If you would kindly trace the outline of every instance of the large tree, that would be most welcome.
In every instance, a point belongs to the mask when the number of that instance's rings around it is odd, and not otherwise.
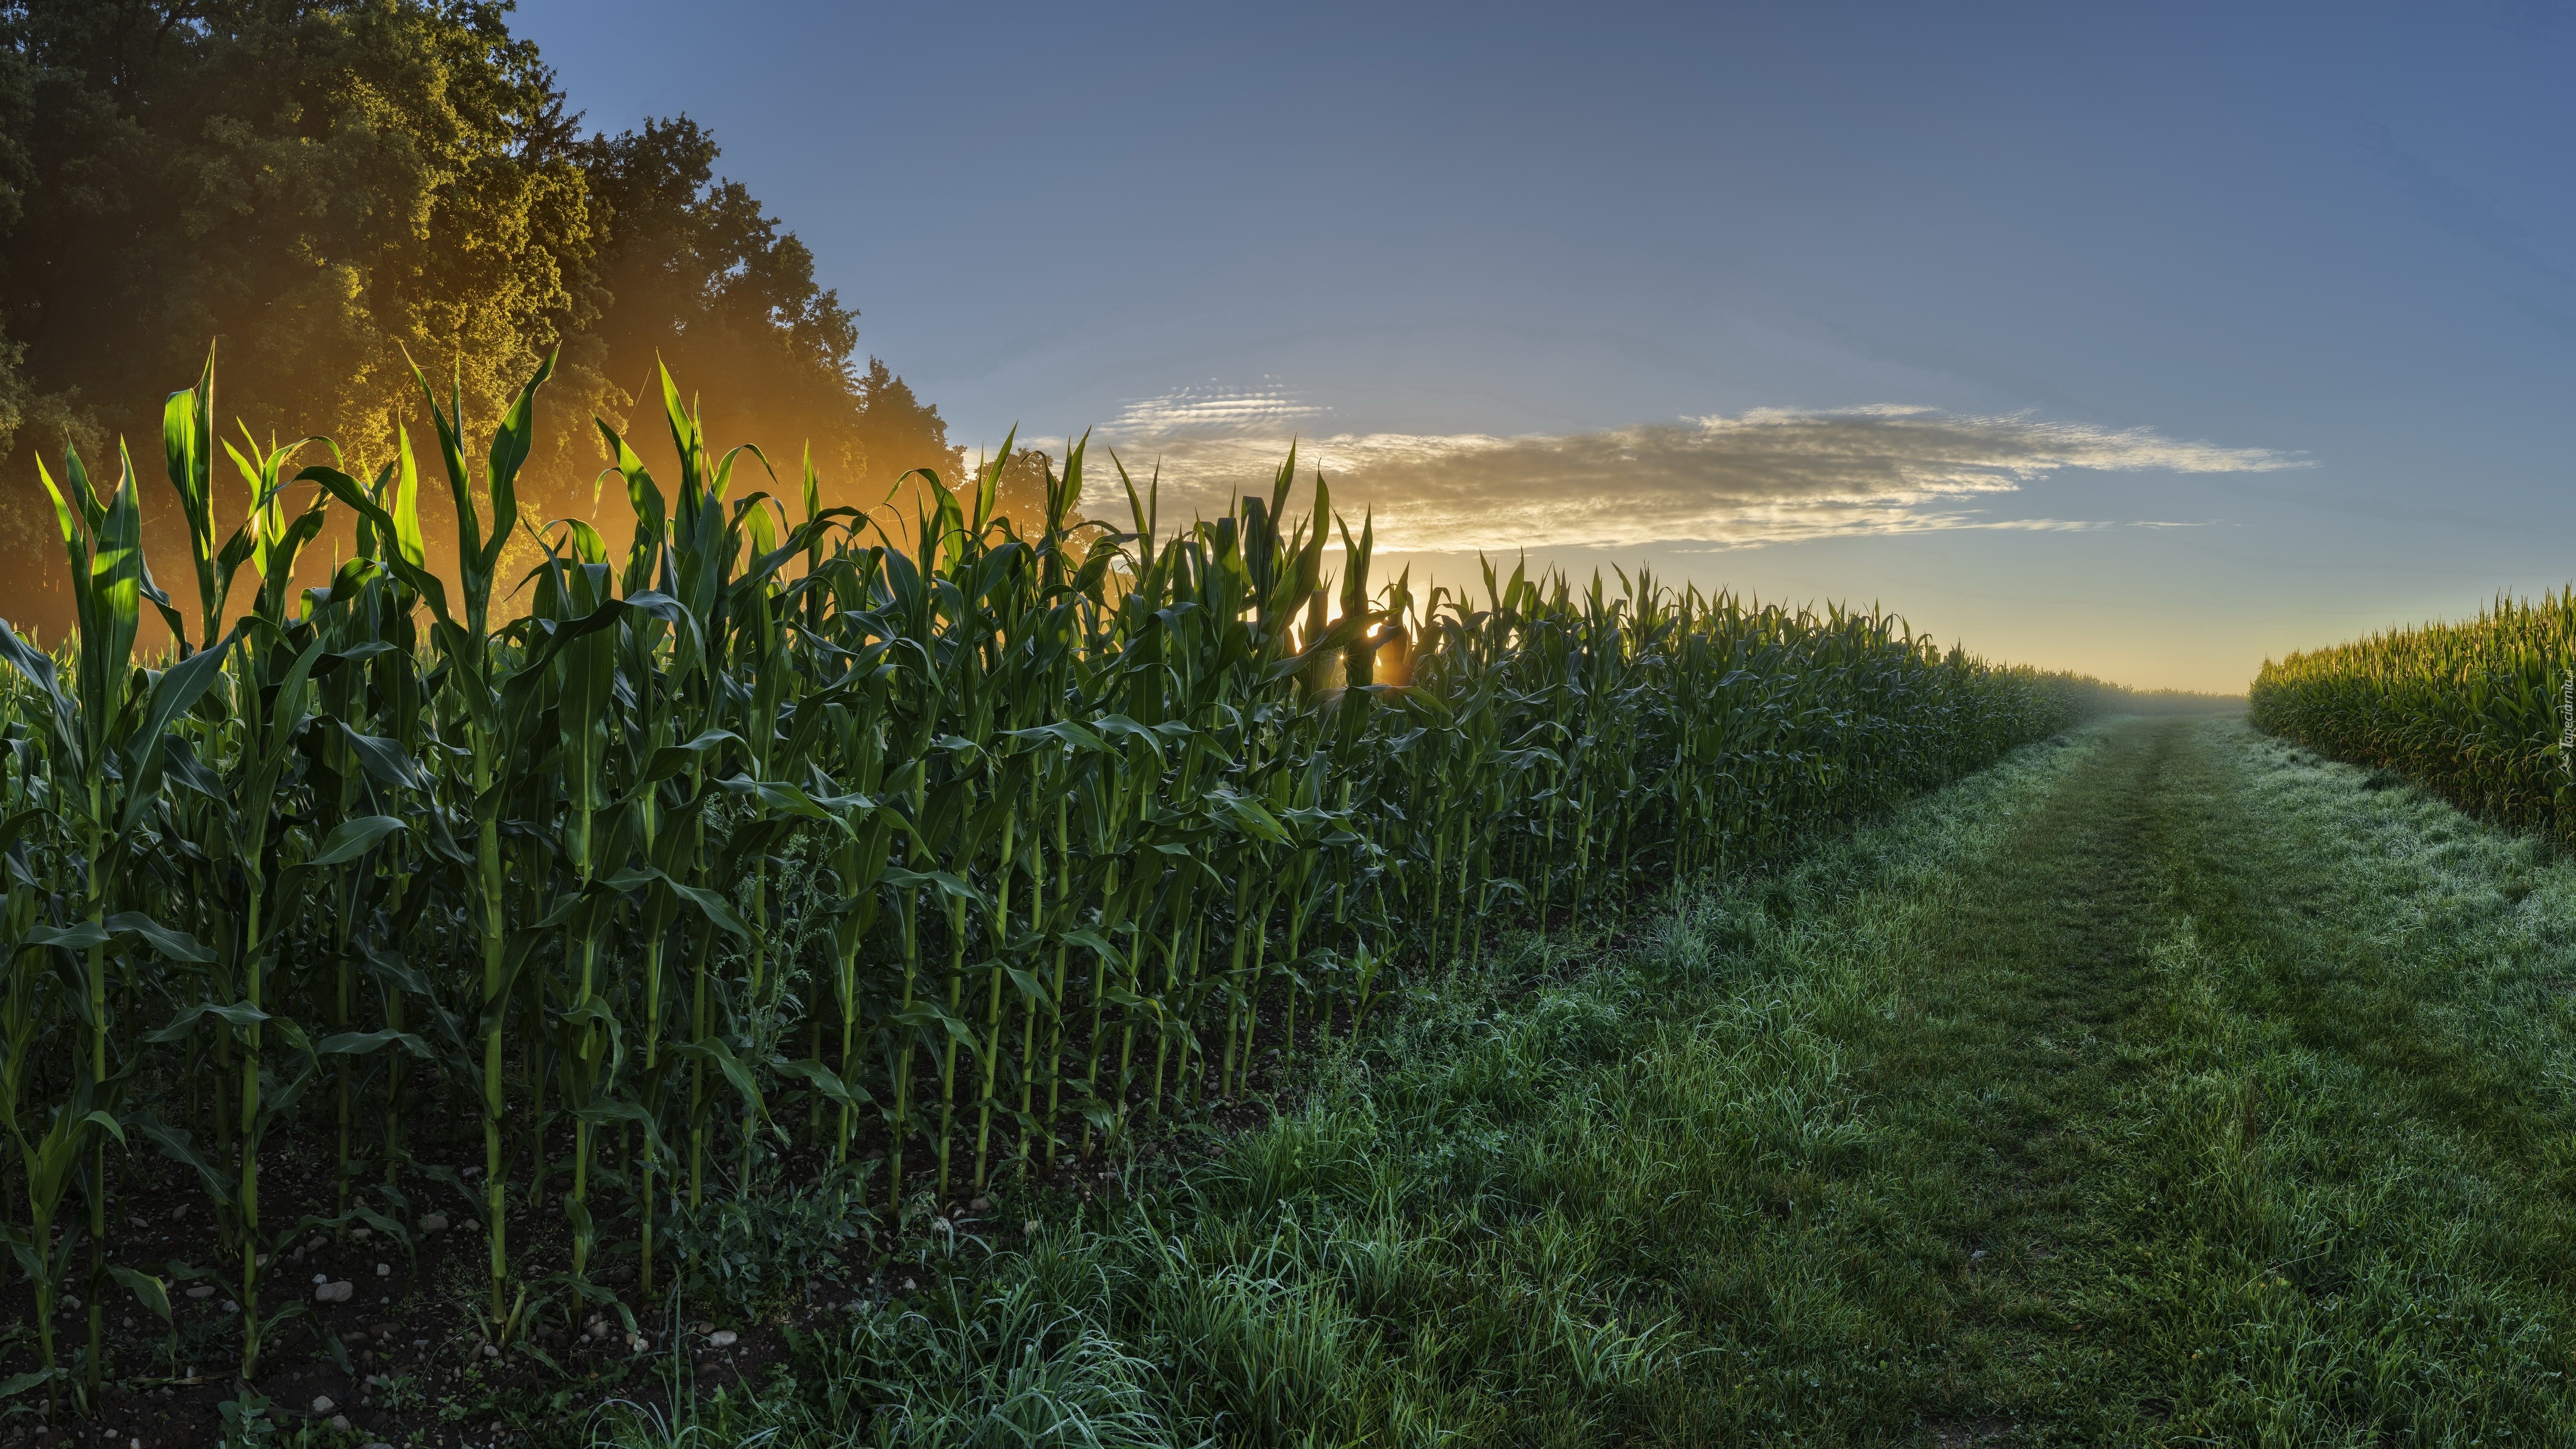
[[[0,43],[17,112],[6,123],[16,211],[0,241],[0,327],[16,350],[27,443],[103,451],[109,431],[152,435],[160,394],[192,377],[210,339],[223,339],[224,405],[260,431],[328,432],[355,458],[382,457],[407,384],[397,343],[442,371],[461,366],[468,398],[489,408],[562,336],[579,333],[598,309],[587,281],[596,240],[576,138],[534,45],[509,35],[502,4],[232,0],[25,0],[0,8]],[[566,371],[567,392],[595,397],[605,390],[577,353]],[[11,477],[9,495],[25,501],[31,479]]]
[[[834,501],[873,505],[911,468],[935,468],[953,483],[960,459],[938,414],[877,359],[857,370],[857,314],[814,280],[812,252],[738,183],[716,178],[717,145],[705,129],[686,117],[648,121],[640,131],[594,138],[580,148],[596,207],[607,215],[596,275],[609,301],[594,327],[608,374],[631,398],[639,420],[634,439],[648,460],[664,457],[656,360],[667,364],[721,438],[759,441],[792,489],[799,448],[807,448]]]
[[[648,123],[640,133],[584,138],[534,45],[511,34],[497,0],[0,0],[0,556],[19,564],[56,550],[31,455],[77,445],[96,471],[112,471],[114,435],[155,452],[161,395],[192,380],[211,340],[219,345],[218,409],[263,436],[327,433],[360,469],[386,457],[396,421],[423,428],[402,349],[442,382],[457,368],[472,418],[487,424],[543,355],[561,352],[543,411],[536,508],[587,512],[601,455],[590,416],[647,420],[633,430],[649,446],[661,433],[651,363],[666,357],[723,440],[758,440],[786,473],[807,440],[840,502],[913,466],[957,467],[941,421],[880,363],[860,364],[855,312],[814,281],[812,253],[741,187],[715,177],[715,141],[686,117]],[[0,588],[0,615],[52,618],[43,601]]]

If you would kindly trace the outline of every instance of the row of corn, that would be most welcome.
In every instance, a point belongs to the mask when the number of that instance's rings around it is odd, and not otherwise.
[[[2392,630],[2351,643],[2266,662],[2249,691],[2250,718],[2257,728],[2331,756],[2391,771],[2423,784],[2472,811],[2512,824],[2565,832],[2576,818],[2576,599],[2573,590],[2534,601],[2500,597],[2472,621]]]
[[[756,451],[712,452],[692,408],[662,379],[678,476],[656,480],[624,437],[600,425],[636,523],[621,545],[584,522],[523,522],[516,489],[543,369],[471,459],[463,403],[420,380],[431,429],[367,475],[320,443],[279,449],[217,435],[211,370],[167,404],[163,461],[192,545],[185,574],[146,568],[133,461],[110,488],[69,457],[54,493],[81,621],[59,658],[0,627],[7,661],[0,1113],[14,1137],[0,1227],[35,1289],[46,1371],[97,1379],[103,1290],[118,1282],[165,1310],[163,1280],[120,1258],[116,1199],[130,1154],[171,1160],[215,1211],[241,1307],[243,1374],[304,1307],[262,1287],[268,1255],[319,1230],[405,1234],[420,1213],[470,1203],[489,1243],[489,1333],[523,1333],[536,1303],[611,1302],[601,1281],[670,1284],[669,1226],[710,1198],[865,1171],[892,1212],[1119,1145],[1151,1120],[1280,1079],[1320,1035],[1350,1031],[1397,978],[1477,956],[1491,928],[1582,917],[1962,774],[2088,710],[2086,686],[1937,650],[1885,615],[1791,612],[1622,578],[1616,590],[1487,569],[1479,591],[1369,586],[1371,534],[1334,516],[1321,481],[1292,517],[1292,462],[1228,515],[1169,530],[1121,469],[1131,527],[1071,522],[1086,483],[1080,446],[1049,481],[1045,519],[995,518],[996,467],[957,491],[922,478],[916,517],[821,506],[812,474],[782,485]],[[436,470],[460,520],[453,574],[433,571],[418,517],[422,473]],[[288,1150],[333,1170],[291,1213],[263,1204],[262,1171]],[[509,1229],[539,1208],[569,1226],[568,1267],[541,1276]],[[78,1284],[89,1307],[87,1371],[57,1369],[56,1300]],[[336,516],[356,541],[322,586],[297,588],[297,556]],[[218,451],[251,485],[250,517],[226,533],[214,507]],[[147,605],[178,642],[153,668],[135,658]],[[506,548],[542,545],[525,577],[500,577]]]

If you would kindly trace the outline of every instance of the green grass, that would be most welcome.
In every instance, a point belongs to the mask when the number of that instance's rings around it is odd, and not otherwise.
[[[1611,941],[1519,943],[1485,971],[1421,987],[1298,1108],[1170,1187],[1111,1206],[826,1335],[766,1399],[712,1403],[680,1437],[634,1421],[602,1421],[612,1441],[780,1444],[2484,1444],[2576,1442],[2570,1193],[2576,1187],[2575,1012],[2576,871],[2537,842],[2476,826],[2424,794],[2270,741],[2231,719],[2107,724],[2025,752],[1775,876],[1711,884]]]

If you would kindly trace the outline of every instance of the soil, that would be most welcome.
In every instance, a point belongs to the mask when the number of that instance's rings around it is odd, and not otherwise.
[[[524,1169],[513,1177],[507,1233],[514,1296],[527,1284],[520,1322],[497,1343],[488,1331],[489,1249],[480,1225],[480,1119],[426,1115],[405,1125],[413,1164],[402,1194],[359,1188],[351,1201],[407,1226],[410,1242],[366,1226],[309,1227],[272,1253],[260,1276],[260,1309],[273,1320],[257,1373],[246,1386],[237,1376],[241,1347],[240,1266],[191,1170],[164,1159],[141,1140],[112,1159],[110,1261],[159,1276],[167,1286],[171,1323],[110,1279],[103,1294],[106,1383],[92,1407],[75,1379],[86,1352],[89,1311],[58,1304],[55,1353],[67,1376],[0,1400],[0,1445],[171,1449],[225,1442],[228,1408],[245,1404],[280,1444],[432,1446],[586,1444],[585,1427],[601,1406],[616,1400],[668,1415],[674,1394],[753,1388],[792,1356],[791,1331],[815,1332],[936,1283],[936,1236],[1019,1237],[1029,1219],[1059,1219],[1221,1150],[1222,1140],[1267,1121],[1279,1062],[1277,1022],[1266,1017],[1254,1038],[1253,1089],[1246,1100],[1202,1100],[1177,1117],[1154,1118],[1137,1096],[1132,1147],[1123,1155],[1066,1153],[1055,1166],[1020,1175],[999,1148],[990,1195],[939,1204],[898,1241],[883,1235],[881,1204],[853,1240],[794,1283],[770,1286],[753,1305],[670,1304],[671,1248],[659,1248],[655,1302],[640,1294],[633,1218],[604,1214],[627,1197],[612,1180],[613,1150],[602,1146],[594,1201],[603,1211],[590,1300],[569,1288],[568,1172],[551,1175],[543,1205],[531,1205]],[[343,1217],[335,1198],[337,1134],[273,1138],[262,1148],[262,1219],[277,1225]],[[41,1367],[32,1287],[23,1280],[0,1290],[0,1379]],[[931,1207],[932,1156],[917,1139],[908,1155],[909,1205]],[[775,1165],[786,1183],[815,1182],[822,1159],[795,1153]],[[882,1166],[884,1141],[860,1140],[853,1158]],[[66,1287],[78,1299],[89,1268],[82,1248]],[[347,1301],[316,1301],[317,1286],[350,1284]],[[550,1161],[569,1158],[569,1138],[549,1145]],[[1300,1022],[1301,1051],[1311,1050],[1313,1023]],[[67,1199],[62,1222],[86,1212]]]

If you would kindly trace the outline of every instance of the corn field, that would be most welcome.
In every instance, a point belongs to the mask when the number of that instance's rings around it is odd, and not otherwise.
[[[1295,457],[1228,515],[1163,530],[1152,490],[1115,471],[1129,526],[1073,522],[1087,461],[1076,445],[1049,479],[1046,519],[995,518],[998,464],[956,489],[925,477],[917,518],[820,506],[812,472],[783,486],[755,450],[715,451],[667,373],[661,382],[678,475],[660,480],[602,423],[636,526],[621,548],[588,523],[523,521],[516,493],[544,368],[472,456],[463,402],[415,373],[461,536],[453,578],[428,567],[413,439],[367,477],[327,445],[220,441],[211,368],[167,403],[163,458],[191,543],[176,600],[145,566],[133,459],[107,487],[75,455],[47,473],[78,599],[79,633],[51,654],[4,627],[6,983],[0,994],[0,1114],[13,1138],[0,1227],[34,1290],[44,1374],[98,1382],[102,1299],[117,1284],[165,1312],[168,1283],[120,1257],[118,1189],[130,1153],[174,1161],[217,1218],[246,1381],[306,1296],[268,1281],[270,1254],[317,1230],[406,1237],[428,1210],[475,1218],[489,1247],[485,1333],[506,1342],[543,1302],[649,1300],[690,1270],[668,1234],[706,1202],[855,1173],[889,1219],[1125,1144],[1173,1114],[1288,1080],[1322,1037],[1352,1031],[1393,984],[1478,958],[1491,931],[1608,914],[1689,874],[1766,858],[1807,834],[1975,769],[2091,708],[2084,684],[1942,652],[1889,616],[1788,611],[1621,576],[1616,589],[1488,567],[1476,592],[1370,582],[1371,528],[1337,518],[1319,478],[1295,514]],[[326,1199],[292,1216],[263,1204],[262,1172],[290,1142],[333,1163]],[[295,587],[297,557],[336,513],[357,539],[322,587]],[[219,447],[254,501],[228,534],[214,516]],[[59,1296],[87,1301],[87,1354],[54,1341]],[[570,1262],[541,1276],[525,1246],[541,1213]],[[135,657],[146,604],[177,642],[153,665]],[[526,578],[497,577],[514,534],[543,546]]]
[[[2266,662],[2248,694],[2252,721],[2260,729],[2336,758],[2386,769],[2426,785],[2466,808],[2500,821],[2564,833],[2576,819],[2576,761],[2567,742],[2576,716],[2576,592],[2547,595],[2537,602],[2500,597],[2473,621],[2392,630],[2361,641]]]

